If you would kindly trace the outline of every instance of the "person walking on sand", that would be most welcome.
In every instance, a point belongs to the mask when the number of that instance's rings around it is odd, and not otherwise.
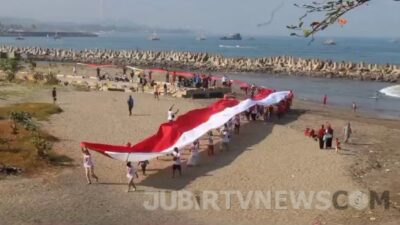
[[[339,151],[340,149],[341,151],[341,144],[338,137],[337,139],[336,137],[336,143],[335,152],[338,153]]]
[[[160,85],[156,84],[153,86],[154,90],[154,98],[158,100],[159,100],[159,86]]]
[[[221,150],[225,151],[229,151],[229,147],[230,137],[228,129],[226,125],[225,124],[223,131],[222,129],[221,144]]]
[[[164,96],[167,96],[168,94],[168,87],[166,83],[165,82],[163,86]]]
[[[53,103],[54,105],[56,103],[57,99],[57,94],[56,87],[53,87],[52,93]]]
[[[346,126],[344,128],[344,143],[348,143],[349,140],[352,133],[352,130],[350,122],[348,122]]]
[[[324,142],[323,138],[325,134],[325,130],[324,125],[321,125],[321,127],[318,132],[317,136],[319,144],[319,148],[322,149],[324,148]]]
[[[147,160],[143,160],[145,161],[140,161],[138,162],[138,166],[140,165],[142,170],[143,176],[146,176],[146,170],[147,166],[149,163],[149,161]]]
[[[332,148],[333,134],[333,130],[329,124],[328,124],[325,132],[326,142],[326,148],[328,149]]]
[[[91,155],[87,148],[81,148],[81,150],[83,154],[83,165],[85,169],[86,179],[87,179],[87,183],[89,184],[93,183],[91,181],[91,177],[94,178],[97,183],[99,179],[98,178],[95,174],[94,171],[94,166]]]
[[[98,66],[96,69],[96,71],[97,77],[100,78],[100,74],[101,70]]]
[[[241,123],[240,119],[240,115],[238,114],[237,114],[234,119],[234,131],[236,135],[237,133],[237,136],[240,132],[240,123]]]
[[[77,74],[77,69],[76,64],[74,64],[73,69],[73,76],[76,76]]]
[[[174,113],[173,110],[174,105],[172,105],[169,109],[167,115],[168,113],[167,118],[169,122],[175,121],[174,120],[176,115],[178,114],[179,110],[178,108]]]
[[[199,154],[200,144],[198,140],[194,141],[191,147],[191,152],[190,156],[188,160],[187,166],[189,166],[189,167],[198,165],[199,159]]]
[[[178,170],[180,176],[182,176],[181,161],[181,155],[178,148],[176,147],[175,147],[172,154],[173,155],[173,159],[174,163],[173,161],[172,172],[172,178],[176,177],[175,176],[175,171]]]
[[[327,103],[327,95],[325,94],[323,98],[323,105],[325,106]]]
[[[135,175],[137,179],[138,177],[138,175],[134,167],[131,163],[132,162],[127,162],[127,177],[129,182],[128,183],[128,188],[127,192],[130,192],[131,188],[132,187],[133,187],[133,191],[136,191],[136,187],[134,183],[134,177]]]
[[[208,133],[208,152],[207,150],[208,156],[210,156],[214,155],[214,147],[213,134],[211,130]]]
[[[134,101],[131,95],[130,95],[127,102],[128,106],[129,114],[129,116],[132,116],[132,110],[134,106]]]
[[[354,114],[356,112],[357,108],[358,108],[356,103],[353,101],[352,103],[352,107]]]

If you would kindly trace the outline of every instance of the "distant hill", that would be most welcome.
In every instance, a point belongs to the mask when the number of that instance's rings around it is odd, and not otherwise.
[[[114,31],[115,32],[146,32],[155,30],[159,33],[192,33],[193,31],[186,29],[182,29],[178,28],[174,29],[170,29],[154,27],[151,27],[143,25],[139,25],[131,23],[127,24],[115,24],[111,22],[106,22],[101,24],[89,23],[82,23],[82,24],[70,22],[44,22],[32,19],[20,18],[0,17],[0,32],[20,30],[31,32],[38,32],[42,31],[53,32],[82,32],[93,33]]]

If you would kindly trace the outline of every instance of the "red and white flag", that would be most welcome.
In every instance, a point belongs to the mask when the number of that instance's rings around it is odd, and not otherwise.
[[[180,116],[174,121],[162,124],[157,133],[149,137],[133,146],[120,146],[85,142],[81,142],[81,146],[96,151],[112,158],[124,161],[139,161],[148,160],[153,158],[171,153],[175,147],[180,149],[190,144],[211,130],[222,126],[236,115],[241,113],[255,105],[260,105],[267,106],[276,104],[293,97],[292,92],[286,91],[274,92],[273,90],[263,89],[253,98],[242,101],[235,99],[223,99],[216,102],[205,108],[192,110],[185,114]]]

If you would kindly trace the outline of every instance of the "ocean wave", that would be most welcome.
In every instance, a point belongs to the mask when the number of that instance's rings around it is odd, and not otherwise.
[[[399,98],[400,98],[400,85],[393,85],[395,86],[391,86],[381,89],[380,92],[388,96]]]
[[[234,45],[219,45],[219,48],[231,48],[246,49],[254,49],[256,48],[252,46],[248,46]]]

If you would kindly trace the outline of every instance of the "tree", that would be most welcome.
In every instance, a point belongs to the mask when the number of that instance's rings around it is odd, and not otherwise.
[[[0,68],[6,75],[8,81],[13,81],[15,78],[16,73],[22,68],[18,60],[14,59],[0,59]]]
[[[299,18],[299,23],[296,25],[292,25],[286,27],[292,31],[291,36],[312,37],[316,33],[324,30],[331,25],[338,22],[343,26],[347,22],[342,16],[358,7],[365,5],[372,0],[326,0],[321,2],[314,1],[309,4],[305,4],[301,5],[295,4],[296,7],[302,8],[306,10],[305,14]],[[311,21],[309,25],[305,24],[308,17],[310,15],[320,14],[321,13],[323,14],[323,18],[317,21]],[[400,1],[400,0],[392,0],[395,1]]]

